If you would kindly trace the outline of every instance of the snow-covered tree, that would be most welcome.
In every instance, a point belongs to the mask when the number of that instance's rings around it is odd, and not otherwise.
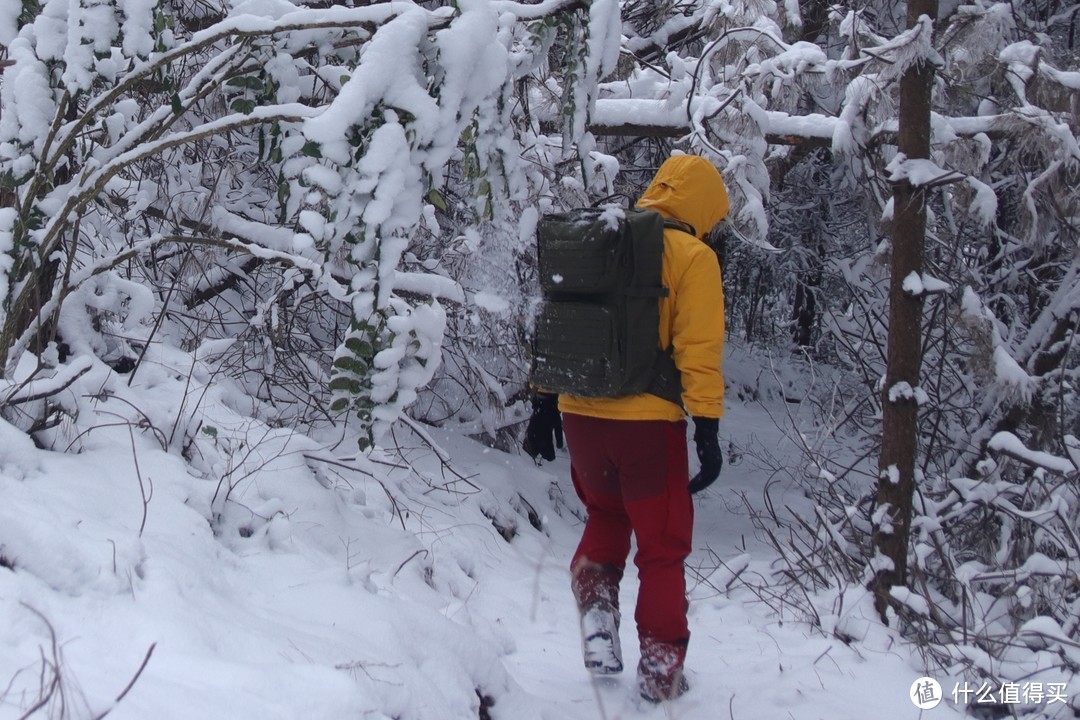
[[[608,72],[618,48],[618,5],[595,2],[587,12],[556,1],[541,7],[477,1],[432,8],[406,3],[321,8],[269,2],[211,5],[108,3],[86,6],[58,1],[24,8],[3,22],[2,172],[7,188],[0,220],[4,300],[0,352],[6,378],[17,383],[77,356],[89,355],[131,371],[152,342],[178,341],[247,381],[263,412],[283,422],[333,417],[348,407],[358,416],[361,445],[368,447],[379,425],[393,422],[432,378],[441,361],[448,305],[466,307],[451,324],[493,311],[510,328],[521,323],[505,311],[521,309],[521,287],[503,299],[480,268],[453,266],[453,255],[491,249],[504,270],[517,263],[558,162],[579,163],[572,138],[581,136],[596,77]],[[549,148],[530,123],[523,101],[540,75],[560,97],[566,142]],[[502,371],[482,368],[469,351],[462,364],[484,377]],[[577,55],[553,69],[567,47]]]

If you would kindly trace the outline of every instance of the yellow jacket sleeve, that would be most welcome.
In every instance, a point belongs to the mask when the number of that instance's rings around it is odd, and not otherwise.
[[[722,367],[725,320],[721,272],[715,253],[703,244],[695,241],[685,250],[686,263],[678,277],[672,278],[674,289],[671,307],[671,339],[676,366],[680,369],[683,388],[683,403],[688,414],[701,417],[720,418],[724,411],[724,386]]]

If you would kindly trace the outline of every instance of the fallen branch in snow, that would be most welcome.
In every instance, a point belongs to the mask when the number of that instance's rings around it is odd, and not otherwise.
[[[346,461],[333,458],[329,458],[321,457],[305,453],[303,457],[307,460],[318,463],[323,463],[343,468],[352,471],[357,472],[372,478],[376,477],[373,473],[355,465],[350,464]]]
[[[0,400],[0,407],[8,407],[52,397],[68,388],[77,380],[88,372],[93,366],[93,359],[88,356],[81,356],[66,366],[61,366],[53,377],[37,380],[28,380],[11,390],[7,396]]]
[[[133,431],[130,425],[128,427],[133,458],[134,468],[137,478],[140,490],[140,496],[142,504],[142,515],[138,534],[140,538],[144,531],[148,515],[148,508],[153,495],[153,485],[151,481],[149,484],[149,491],[147,491],[147,484],[144,480],[139,465],[138,455]]]
[[[600,121],[588,124],[588,131],[597,136],[655,137],[672,138],[680,138],[690,134],[691,130],[689,126],[680,122],[669,123],[629,122],[615,123]],[[787,132],[771,132],[764,135],[766,142],[771,145],[787,146],[830,147],[833,139],[809,134],[803,135]],[[553,131],[558,127],[553,123],[541,123],[541,129]],[[619,100],[608,99],[598,102],[607,103],[619,103]],[[612,111],[621,115],[625,113],[612,106]]]
[[[425,547],[417,550],[400,563],[397,568],[391,576],[391,579],[395,578],[400,572],[410,561],[419,556],[430,555],[429,551]]]
[[[426,430],[416,421],[402,413],[400,420],[420,438],[432,451],[439,460],[444,471],[448,471],[457,478],[436,489],[441,489],[450,493],[449,484],[457,482],[463,482],[478,493],[481,489],[467,477],[453,468],[449,454],[439,446]]]
[[[685,110],[668,108],[665,100],[654,100],[638,98],[602,98],[597,100],[597,109],[588,126],[589,132],[596,136],[660,137],[679,138],[691,134],[692,128],[685,118]],[[768,118],[768,130],[762,135],[768,144],[783,146],[832,147],[837,118],[821,115],[799,116],[777,111],[765,111],[764,116]],[[952,118],[952,129],[957,137],[972,137],[983,135],[991,139],[1003,139],[1020,135],[1024,128],[1016,123],[1010,115],[1003,114],[988,117]],[[884,129],[874,133],[869,142],[871,146],[896,145],[896,130]],[[554,131],[558,126],[556,120],[541,120],[541,131]]]
[[[713,588],[719,595],[725,595],[729,593],[733,584],[738,580],[749,567],[750,563],[750,555],[745,553],[737,556],[726,562],[710,547],[705,549],[715,564],[708,568],[703,563],[696,567],[690,566],[686,567],[696,578],[698,582]]]
[[[168,440],[163,431],[156,427],[150,417],[141,409],[129,400],[120,396],[102,391],[97,393],[83,395],[83,397],[96,402],[117,401],[125,404],[132,408],[140,417],[137,422],[133,422],[119,413],[112,412],[102,409],[97,411],[104,415],[110,415],[120,418],[120,422],[97,425],[92,426],[82,431],[69,442],[64,451],[69,453],[79,439],[102,427],[135,426],[142,430],[150,430],[164,453],[168,451]]]
[[[123,699],[128,694],[140,677],[148,664],[151,657],[156,647],[156,643],[151,643],[139,667],[129,682],[116,698],[113,704],[110,708],[95,716],[92,720],[101,720],[107,716]]]
[[[19,604],[35,615],[46,625],[50,638],[50,649],[51,659],[46,657],[44,651],[41,652],[41,665],[39,697],[32,705],[18,720],[26,720],[53,701],[54,698],[59,698],[60,710],[59,716],[63,717],[65,713],[64,693],[61,669],[62,659],[55,630],[52,624],[44,614],[24,601]],[[51,673],[51,678],[47,678],[47,673]]]
[[[347,459],[338,459],[321,457],[305,453],[303,457],[310,462],[323,463],[363,474],[375,480],[380,486],[390,502],[394,514],[398,517],[402,530],[406,530],[405,516],[397,499],[386,486],[381,479],[369,471],[349,463]],[[382,463],[378,460],[373,458],[364,458],[368,461],[380,464],[391,464],[389,463]],[[406,466],[392,465],[396,467],[404,469]]]

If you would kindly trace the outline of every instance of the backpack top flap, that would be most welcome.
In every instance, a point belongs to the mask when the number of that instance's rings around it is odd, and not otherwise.
[[[537,249],[541,289],[546,297],[566,293],[604,293],[613,291],[623,279],[621,270],[629,249],[624,237],[627,230],[625,222],[602,210],[589,208],[565,213],[547,215],[540,222],[537,233]]]
[[[620,210],[621,217],[606,209],[587,208],[565,213],[545,215],[538,226],[537,247],[541,289],[546,297],[559,294],[625,292],[634,295],[666,296],[660,277],[665,221],[657,211],[640,209]]]

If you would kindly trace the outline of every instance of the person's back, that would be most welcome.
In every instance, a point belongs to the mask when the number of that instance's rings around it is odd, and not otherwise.
[[[675,156],[665,162],[638,203],[686,226],[686,230],[665,229],[662,278],[669,295],[660,301],[660,349],[671,349],[682,381],[682,406],[649,393],[611,398],[560,396],[558,405],[570,454],[572,481],[589,514],[572,566],[572,585],[582,618],[584,660],[589,671],[603,675],[623,670],[618,640],[618,589],[633,535],[637,537],[640,587],[635,615],[641,648],[638,676],[642,697],[654,702],[678,696],[688,688],[682,671],[689,636],[683,564],[691,549],[693,507],[690,499],[685,414],[694,416],[696,447],[703,467],[698,482],[706,486],[719,472],[718,418],[722,415],[724,388],[721,369],[724,331],[723,297],[720,270],[715,254],[700,240],[727,214],[728,202],[723,180],[709,161],[695,156]],[[554,431],[554,422],[539,422],[540,414],[553,412],[552,404],[541,404],[529,427],[526,450],[550,444],[550,439],[537,436]]]
[[[722,178],[710,162],[698,156],[678,155],[665,162],[638,203],[638,207],[656,210],[666,217],[686,224],[691,233],[670,229],[665,230],[662,282],[670,294],[660,302],[660,341],[662,350],[674,346],[676,364],[683,375],[683,403],[690,416],[717,417],[722,416],[724,388],[721,370],[724,330],[723,297],[719,266],[714,252],[700,240],[728,213],[728,199]],[[561,411],[601,418],[681,420],[685,414],[682,408],[655,395],[644,394],[613,398],[583,398],[567,395],[560,396],[559,407]]]

